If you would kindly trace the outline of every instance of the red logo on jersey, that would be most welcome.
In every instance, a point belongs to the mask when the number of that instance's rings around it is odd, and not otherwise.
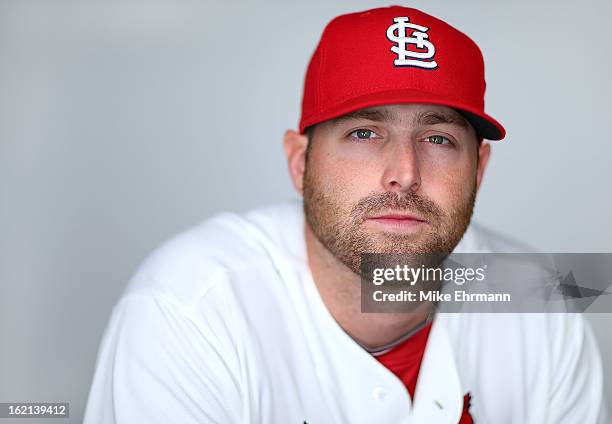
[[[459,424],[474,424],[474,422],[469,411],[471,404],[471,396],[469,392],[464,396],[464,402],[462,414],[460,419]]]

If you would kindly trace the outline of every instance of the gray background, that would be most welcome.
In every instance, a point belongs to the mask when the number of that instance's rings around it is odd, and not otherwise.
[[[246,1],[132,1],[0,0],[0,401],[71,401],[72,423],[80,422],[94,367],[98,344],[112,307],[136,267],[154,247],[177,232],[222,209],[239,210],[294,196],[285,167],[281,141],[284,129],[297,126],[304,69],[325,23],[336,14],[390,4],[373,1],[330,2]],[[612,2],[606,1],[502,2],[476,1],[414,1],[409,4],[441,17],[469,34],[482,48],[487,65],[487,110],[508,128],[507,140],[493,145],[493,156],[477,205],[475,218],[542,250],[552,252],[612,252],[611,144],[609,139],[612,62],[610,56]],[[611,314],[590,315],[602,349],[608,387],[612,381]]]

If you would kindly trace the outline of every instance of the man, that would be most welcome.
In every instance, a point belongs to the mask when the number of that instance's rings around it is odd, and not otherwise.
[[[501,125],[484,112],[484,61],[474,41],[444,22],[415,9],[394,6],[340,16],[328,23],[307,70],[299,131],[286,131],[284,142],[291,179],[304,201],[271,206],[240,215],[223,213],[172,239],[153,253],[141,267],[115,309],[101,347],[85,419],[86,423],[469,423],[604,423],[608,419],[603,399],[601,361],[591,331],[580,314],[434,314],[434,304],[425,301],[408,313],[364,313],[361,309],[360,267],[362,253],[512,252],[525,249],[470,222],[473,206],[491,151],[484,139],[501,140],[506,133]]]

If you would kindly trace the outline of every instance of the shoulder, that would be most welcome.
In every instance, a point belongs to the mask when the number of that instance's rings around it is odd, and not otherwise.
[[[273,266],[273,260],[288,250],[282,247],[283,242],[288,243],[279,229],[284,223],[296,221],[296,207],[295,203],[281,203],[255,209],[241,213],[223,212],[205,220],[173,236],[152,251],[141,264],[130,281],[124,293],[124,297],[139,291],[156,291],[182,305],[189,305],[215,291],[221,290],[232,274],[244,272],[250,269]]]

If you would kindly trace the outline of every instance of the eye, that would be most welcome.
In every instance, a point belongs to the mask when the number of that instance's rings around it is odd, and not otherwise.
[[[359,140],[368,140],[379,137],[378,134],[371,130],[367,129],[357,129],[349,134],[349,137]]]
[[[450,145],[454,144],[450,141],[450,139],[441,135],[433,135],[425,138],[425,140],[432,144],[443,145]]]

